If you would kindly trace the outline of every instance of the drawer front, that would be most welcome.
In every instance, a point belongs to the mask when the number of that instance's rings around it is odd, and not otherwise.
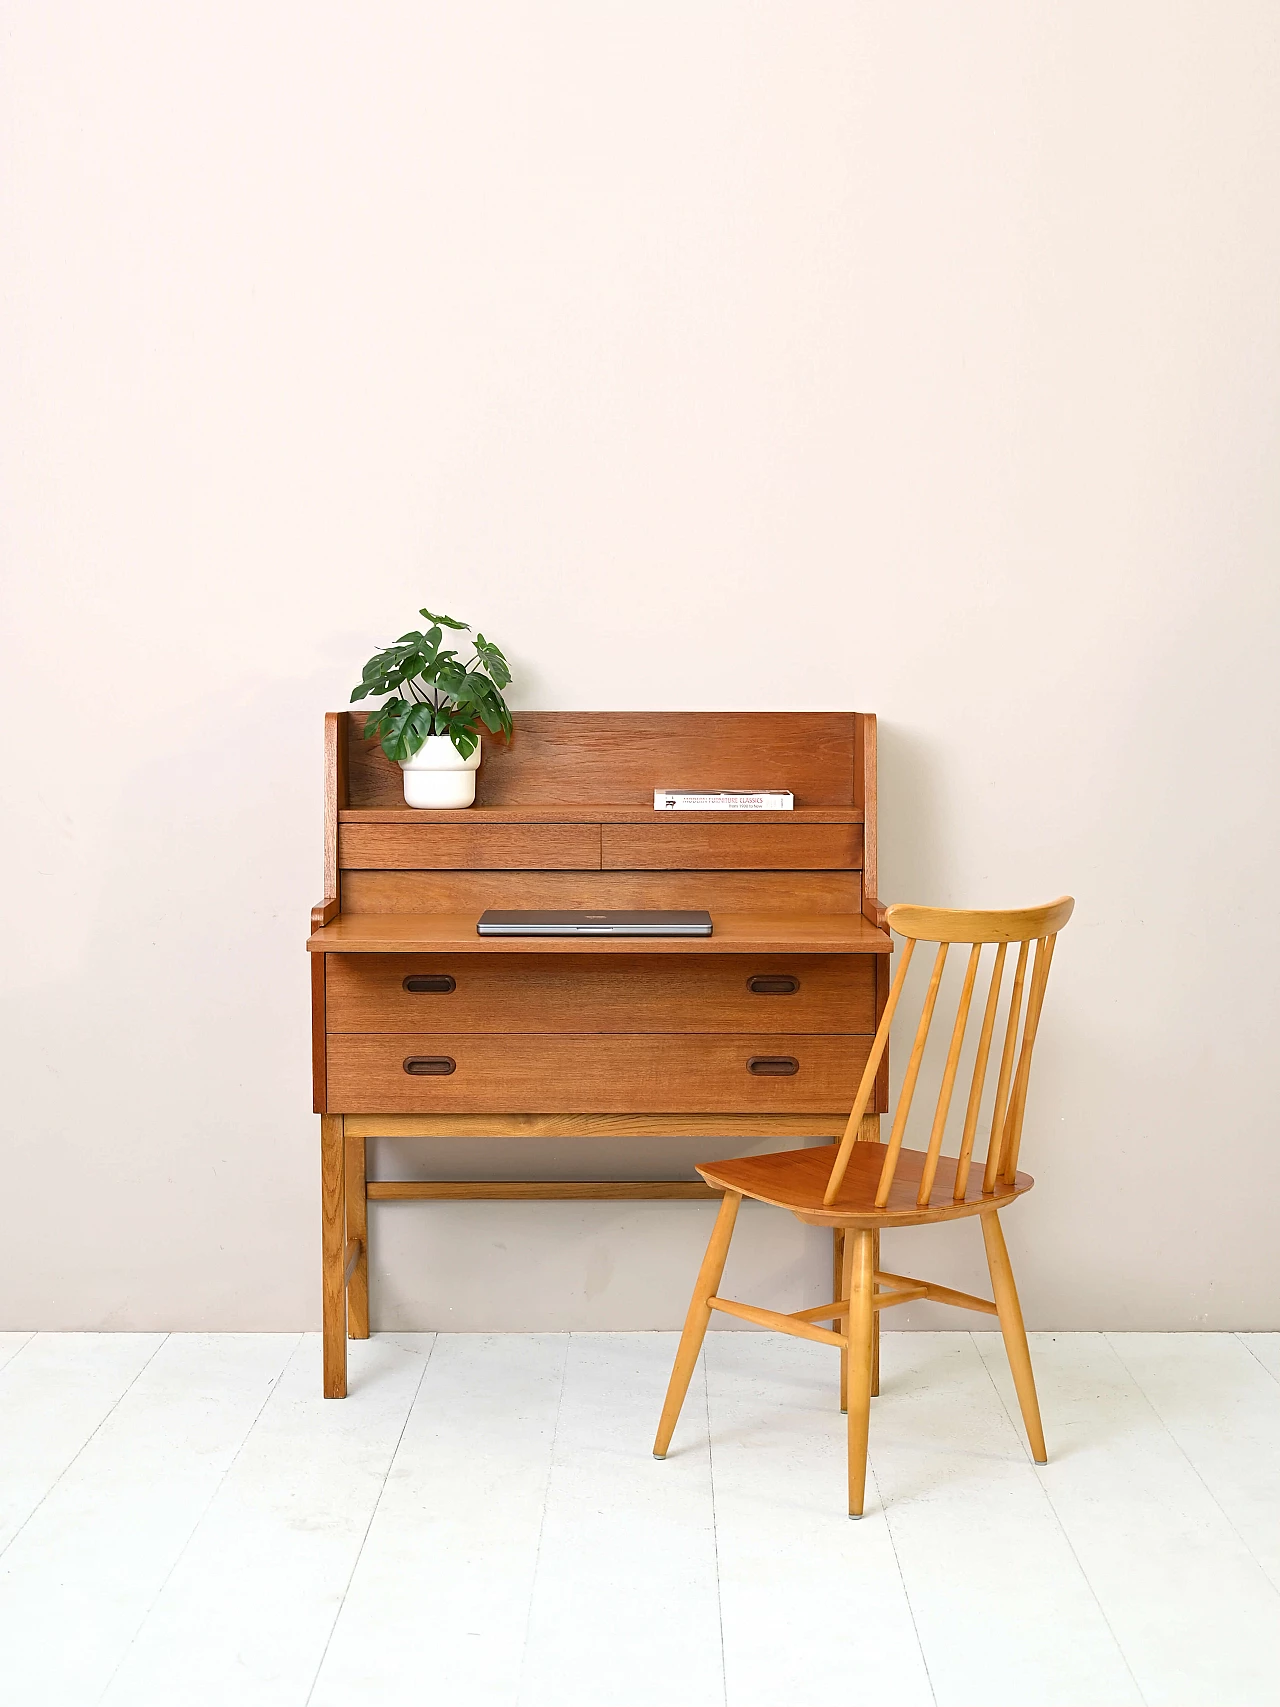
[[[329,1112],[400,1113],[520,1111],[530,1113],[830,1113],[850,1107],[871,1046],[869,1036],[749,1035],[495,1036],[435,1032],[386,1035],[356,1034],[332,1035],[327,1043]]]
[[[861,868],[863,852],[863,830],[861,825],[758,825],[742,824],[684,825],[665,819],[653,824],[602,826],[601,863],[604,869],[668,869],[809,870]]]
[[[872,956],[656,956],[446,955],[329,955],[325,1020],[330,1033],[449,1031],[455,1033],[779,1033],[871,1033],[875,1027],[875,969]]]
[[[616,870],[436,871],[344,871],[342,883],[343,912],[479,913],[487,907],[522,909],[702,909],[733,913],[860,913],[862,905],[861,873],[857,870],[809,871],[620,871]]]
[[[548,825],[442,825],[429,823],[429,811],[424,822],[407,824],[343,823],[339,832],[339,862],[341,867],[366,870],[601,869],[600,825],[588,824]]]

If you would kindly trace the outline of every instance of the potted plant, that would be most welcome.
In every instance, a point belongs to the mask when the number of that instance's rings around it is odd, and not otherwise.
[[[425,632],[410,632],[369,660],[350,699],[354,702],[375,694],[394,694],[365,719],[364,738],[378,736],[384,753],[402,767],[405,803],[414,808],[454,808],[471,806],[475,797],[475,772],[481,761],[480,725],[509,740],[513,722],[501,690],[512,680],[503,652],[477,631],[473,644],[474,657],[464,663],[455,649],[444,647],[444,629],[469,634],[470,625],[421,609],[430,626]]]

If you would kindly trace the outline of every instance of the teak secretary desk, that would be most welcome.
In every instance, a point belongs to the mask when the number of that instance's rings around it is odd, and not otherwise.
[[[864,713],[520,713],[510,746],[486,739],[474,808],[452,811],[405,808],[400,769],[362,735],[364,711],[326,716],[325,899],[312,913],[313,1085],[321,1126],[324,1394],[346,1395],[346,1337],[368,1337],[368,1200],[373,1199],[685,1199],[718,1196],[700,1181],[368,1181],[365,1154],[368,1137],[699,1136],[712,1140],[841,1137],[888,990],[889,939],[876,893],[876,718]],[[476,919],[484,908],[709,908],[715,929],[710,939],[481,939]],[[794,812],[660,814],[652,804],[654,789],[791,788]],[[874,1140],[887,1097],[887,1061],[863,1129]]]

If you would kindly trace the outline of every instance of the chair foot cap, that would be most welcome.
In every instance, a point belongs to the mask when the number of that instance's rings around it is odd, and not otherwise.
[[[1048,1461],[1047,1457],[1043,1459],[1033,1459],[1033,1461],[1039,1468],[1047,1465]]]
[[[665,1461],[666,1454],[655,1452],[652,1455],[656,1461]]]
[[[863,1514],[859,1513],[850,1513],[849,1516],[850,1521],[861,1521]]]

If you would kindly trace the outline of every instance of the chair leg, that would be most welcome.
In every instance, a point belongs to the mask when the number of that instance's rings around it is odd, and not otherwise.
[[[846,1247],[850,1272],[849,1313],[847,1331],[849,1349],[848,1417],[848,1501],[850,1518],[863,1516],[872,1377],[874,1314],[874,1233],[866,1228],[846,1231]]]
[[[1027,1339],[1012,1269],[997,1212],[993,1210],[980,1216],[989,1270],[1003,1338],[1033,1458],[1037,1464],[1047,1463],[1047,1456]]]
[[[845,1228],[833,1227],[833,1281],[832,1298],[848,1302],[848,1283],[845,1259],[846,1253],[846,1242]],[[848,1354],[847,1345],[840,1349],[839,1380],[839,1405],[842,1413],[847,1411],[848,1375]]]
[[[723,1272],[742,1194],[725,1192],[695,1286],[673,1368],[653,1449],[655,1458],[665,1458],[712,1313],[707,1300],[715,1295]]]
[[[344,1279],[345,1224],[344,1184],[343,1121],[342,1115],[321,1115],[323,1393],[326,1398],[345,1398],[347,1391],[346,1342],[346,1289]]]
[[[367,1339],[369,1334],[368,1269],[368,1223],[365,1137],[349,1135],[344,1136],[345,1160],[345,1207],[347,1240],[357,1240],[361,1249],[347,1285],[348,1338]]]
[[[871,1397],[879,1396],[880,1388],[880,1346],[881,1312],[873,1309],[872,1336],[872,1358]],[[877,1230],[873,1235],[873,1265],[875,1273],[881,1269],[880,1234]]]

